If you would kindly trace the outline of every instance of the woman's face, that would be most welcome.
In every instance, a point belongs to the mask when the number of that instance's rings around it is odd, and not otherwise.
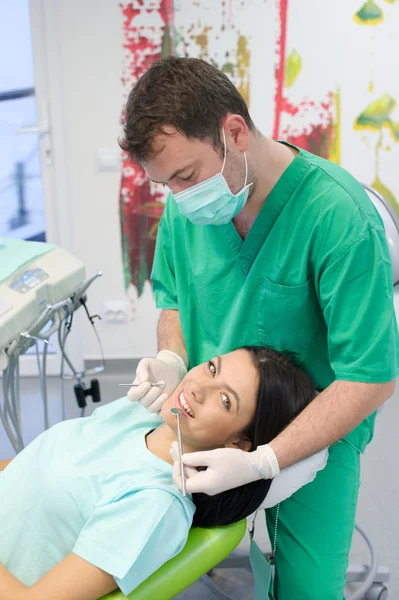
[[[251,422],[255,413],[258,388],[258,374],[247,350],[237,350],[222,356],[217,357],[190,370],[181,383],[163,405],[161,415],[164,420],[174,431],[177,427],[176,416],[170,414],[170,408],[179,408],[184,412],[179,419],[185,452],[235,445],[242,439],[240,434]],[[244,444],[243,449],[251,449]]]

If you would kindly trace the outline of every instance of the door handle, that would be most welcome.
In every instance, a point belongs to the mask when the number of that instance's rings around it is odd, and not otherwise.
[[[16,134],[24,134],[37,133],[41,137],[49,133],[50,131],[51,130],[47,127],[33,126],[26,126],[16,130]]]

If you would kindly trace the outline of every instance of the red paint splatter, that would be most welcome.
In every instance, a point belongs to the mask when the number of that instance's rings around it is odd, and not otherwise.
[[[333,142],[335,135],[334,127],[331,124],[327,127],[319,125],[311,126],[310,131],[309,132],[294,136],[284,136],[284,140],[298,147],[306,150],[321,157],[328,159],[330,158],[331,146]]]
[[[280,34],[277,43],[277,49],[279,53],[279,60],[277,65],[275,74],[276,82],[275,105],[275,118],[273,134],[273,139],[278,139],[279,135],[282,106],[283,96],[283,91],[285,72],[286,42],[287,20],[288,4],[288,0],[279,0],[279,8]]]
[[[336,134],[334,121],[333,100],[333,94],[329,92],[327,101],[316,102],[306,97],[299,104],[294,104],[288,100],[284,94],[284,88],[286,53],[287,32],[288,0],[279,0],[278,10],[280,30],[277,42],[277,51],[279,56],[275,72],[276,83],[275,102],[275,114],[273,134],[273,139],[281,139],[307,150],[322,157],[329,158]],[[281,128],[282,119],[284,114],[290,114],[289,125]]]
[[[334,104],[333,94],[329,92],[327,100],[316,103],[316,102],[306,98],[296,105],[290,103],[287,99],[283,98],[282,106],[283,108],[282,112],[288,113],[292,118],[287,126],[280,132],[280,139],[284,140],[294,145],[325,158],[330,158],[332,148],[336,133],[335,129],[333,104]],[[312,123],[309,119],[319,122]]]
[[[286,112],[293,116],[295,116],[299,111],[299,107],[290,103],[285,97],[281,97],[281,104],[280,115],[281,113],[282,112]]]
[[[149,279],[153,261],[157,227],[163,211],[164,192],[151,190],[150,183],[141,165],[131,163],[125,152],[123,156],[122,175],[120,193],[120,207],[122,242],[125,270],[125,287],[131,283],[136,286],[139,297],[143,292],[145,281]],[[160,39],[165,39],[166,33],[170,33],[173,20],[173,0],[160,0],[158,8],[153,9],[154,3],[145,0],[137,0],[133,3],[120,4],[123,16],[123,29],[124,41],[123,45],[127,59],[127,71],[121,79],[127,94],[139,78],[155,61],[161,59],[163,44]],[[146,29],[138,30],[134,25],[134,19],[142,15],[146,17]],[[152,38],[147,32],[152,32]]]

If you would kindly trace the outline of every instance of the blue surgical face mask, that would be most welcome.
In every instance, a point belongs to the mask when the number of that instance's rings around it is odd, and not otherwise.
[[[249,188],[253,183],[247,184],[248,168],[246,154],[244,151],[245,171],[245,180],[243,188],[236,194],[232,193],[223,175],[223,171],[225,166],[227,153],[225,135],[224,129],[222,129],[224,146],[224,159],[221,172],[216,175],[190,187],[183,191],[173,195],[176,202],[181,213],[189,219],[193,224],[200,225],[221,225],[230,222],[244,206],[247,200],[249,192]]]

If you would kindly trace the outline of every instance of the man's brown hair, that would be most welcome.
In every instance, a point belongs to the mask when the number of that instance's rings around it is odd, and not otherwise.
[[[127,103],[123,126],[125,134],[120,142],[121,148],[126,151],[132,159],[142,163],[154,156],[153,143],[155,136],[165,132],[164,127],[168,125],[173,127],[190,139],[208,140],[217,150],[222,147],[220,134],[223,118],[230,114],[237,114],[243,117],[249,129],[254,131],[255,127],[251,119],[245,101],[227,76],[213,65],[199,59],[170,57],[154,63],[140,78],[130,93]]]

